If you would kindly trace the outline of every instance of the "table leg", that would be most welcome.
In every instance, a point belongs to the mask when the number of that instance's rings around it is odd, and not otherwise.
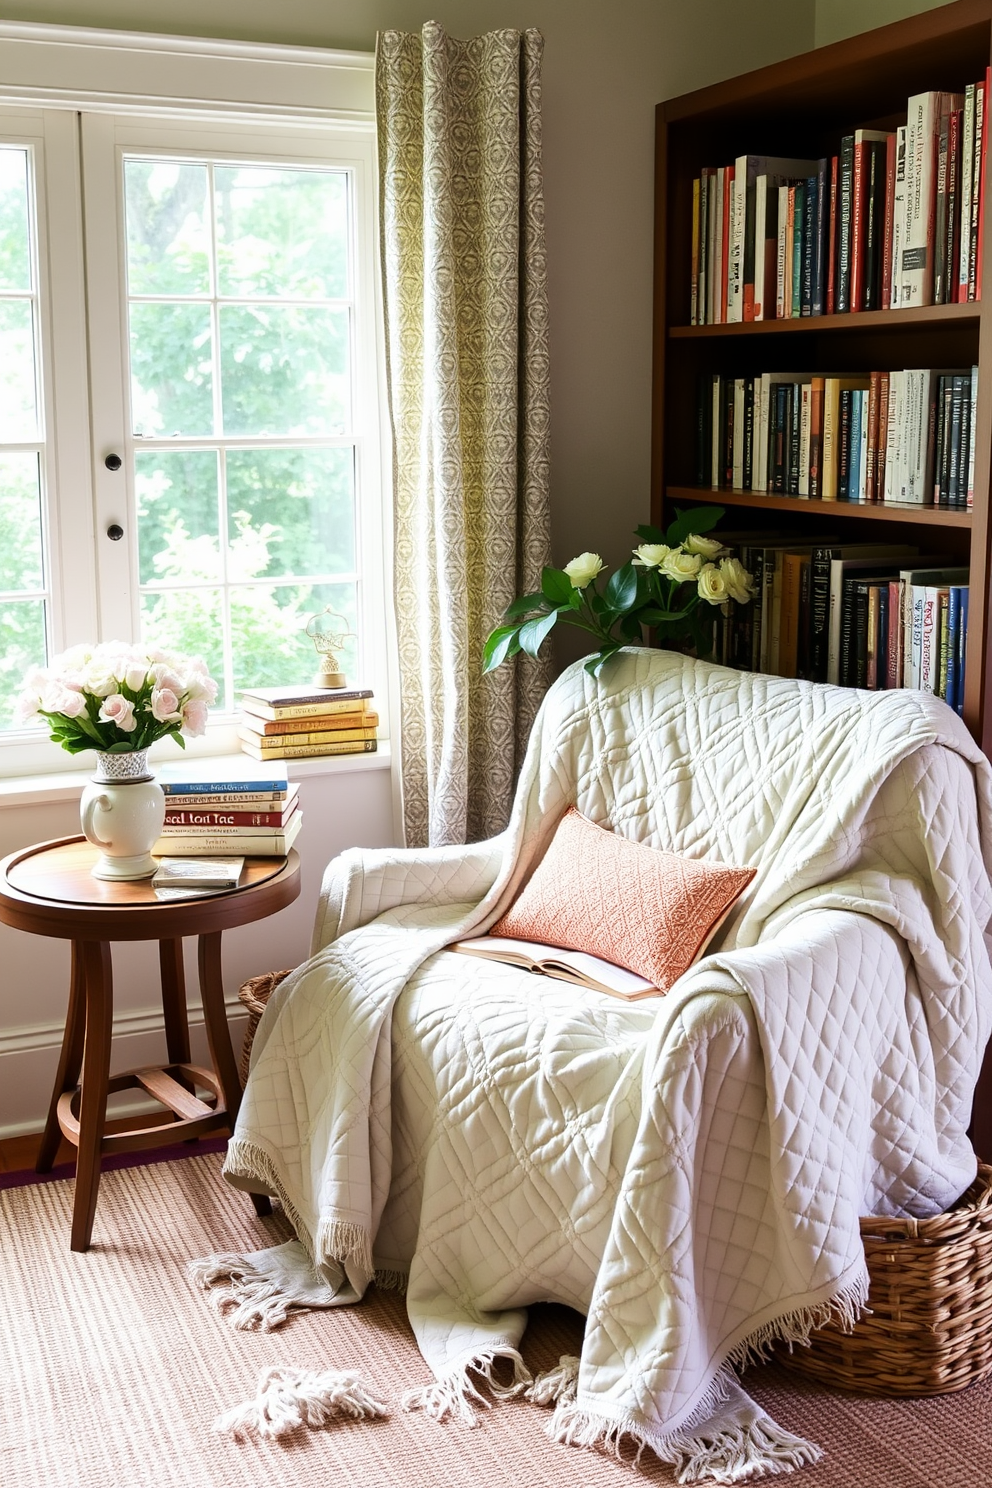
[[[80,1100],[79,1132],[71,1238],[71,1250],[84,1251],[89,1248],[100,1178],[100,1157],[106,1115],[113,1019],[113,990],[110,948],[106,942],[86,942],[81,946],[85,987],[86,1021]]]
[[[230,1031],[224,1004],[221,957],[221,931],[199,936],[198,945],[198,963],[200,987],[208,1042],[213,1066],[220,1080],[229,1117],[230,1128],[233,1133],[241,1100],[242,1088],[230,1038]],[[267,1195],[249,1194],[257,1215],[264,1216],[271,1213],[271,1204]]]
[[[168,1056],[171,1064],[188,1064],[191,1059],[182,939],[159,941],[159,955],[164,1018]]]
[[[69,998],[65,1028],[58,1069],[45,1128],[35,1167],[37,1174],[50,1172],[58,1151],[61,1134],[57,1113],[58,1100],[62,1093],[75,1087],[82,1062],[85,1025],[85,990],[83,976],[82,945],[74,940],[71,947],[71,964]]]
[[[220,1081],[232,1132],[237,1118],[241,1097],[241,1084],[232,1047],[224,1000],[221,959],[221,931],[199,935],[198,941],[198,970],[206,1031],[212,1063]]]

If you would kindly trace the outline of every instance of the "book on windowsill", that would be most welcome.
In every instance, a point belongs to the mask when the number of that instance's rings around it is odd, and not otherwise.
[[[315,728],[282,734],[262,735],[247,727],[241,727],[238,732],[239,739],[261,753],[263,757],[278,757],[284,745],[292,747],[319,744],[345,744],[375,739],[377,735],[377,725],[359,727],[327,729]]]
[[[242,739],[242,750],[253,759],[264,761],[295,758],[308,758],[377,752],[377,739],[373,738],[340,743],[330,742],[310,744],[281,744],[272,748],[259,747]]]
[[[628,1001],[662,995],[658,988],[648,980],[610,962],[590,954],[507,937],[483,936],[453,943],[447,949],[496,961],[610,994]]]
[[[167,888],[227,890],[237,886],[244,864],[244,855],[220,859],[199,858],[194,859],[162,857],[150,883],[157,890]]]
[[[199,856],[222,857],[249,856],[285,856],[295,841],[302,824],[302,813],[297,811],[284,831],[266,834],[249,829],[233,832],[229,835],[215,833],[163,834],[152,848],[153,856],[180,855],[194,857]]]
[[[373,694],[371,689],[336,689],[306,688],[298,686],[253,688],[240,694],[241,706],[246,711],[268,720],[290,717],[299,718],[365,710],[366,704]]]
[[[376,729],[380,721],[378,712],[371,709],[362,709],[357,705],[349,705],[350,711],[320,714],[308,713],[301,717],[282,717],[275,719],[267,719],[242,709],[241,726],[262,741],[281,735],[306,735],[313,731],[330,732],[340,737],[342,731],[350,729]],[[304,742],[298,738],[286,742]]]

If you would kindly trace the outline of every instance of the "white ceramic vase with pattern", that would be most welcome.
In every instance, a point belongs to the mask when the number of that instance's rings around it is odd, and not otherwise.
[[[84,789],[80,804],[82,830],[88,841],[101,850],[101,855],[91,871],[94,877],[109,880],[137,880],[152,876],[157,866],[150,850],[161,834],[165,813],[165,793],[148,768],[147,750],[118,754],[98,753],[96,773]]]

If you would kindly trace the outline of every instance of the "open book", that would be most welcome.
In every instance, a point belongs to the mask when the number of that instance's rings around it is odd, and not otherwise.
[[[505,963],[587,987],[629,1000],[662,995],[657,987],[644,978],[594,955],[514,938],[483,936],[453,943],[447,949]]]

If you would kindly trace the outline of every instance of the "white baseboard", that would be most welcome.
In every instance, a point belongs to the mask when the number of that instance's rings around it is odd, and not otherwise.
[[[65,1024],[58,1020],[0,1030],[0,1057],[11,1055],[22,1059],[26,1056],[60,1049]],[[114,1016],[113,1039],[160,1033],[164,1030],[162,1007],[155,1007],[124,1011]],[[0,1140],[38,1134],[44,1129],[44,1117],[0,1124]],[[161,1110],[161,1106],[148,1098],[136,1096],[126,1102],[113,1101],[113,1116],[126,1117]],[[236,1054],[240,1046],[237,1024],[248,1015],[236,996],[224,1000]],[[188,1005],[188,1019],[191,1030],[202,1028],[204,1022],[202,1004],[192,1000]]]

